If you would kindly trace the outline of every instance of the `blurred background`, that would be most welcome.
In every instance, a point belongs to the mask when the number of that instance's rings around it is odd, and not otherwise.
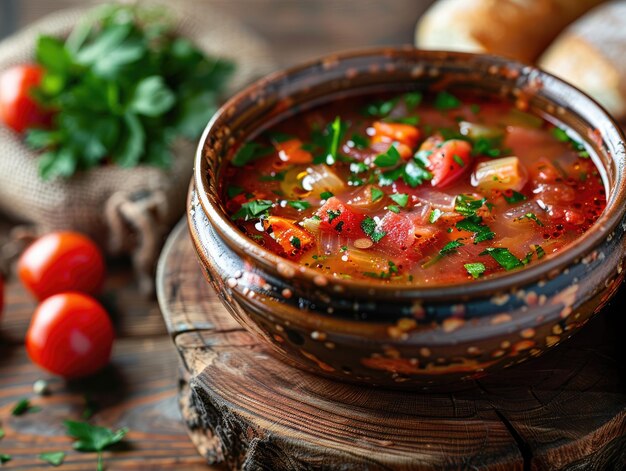
[[[236,18],[263,37],[272,48],[278,65],[285,66],[330,52],[370,45],[413,43],[414,28],[417,20],[430,4],[431,0],[231,0],[196,0],[196,3],[208,4]],[[83,5],[87,2],[77,0],[0,0],[0,39],[25,25],[59,9]]]

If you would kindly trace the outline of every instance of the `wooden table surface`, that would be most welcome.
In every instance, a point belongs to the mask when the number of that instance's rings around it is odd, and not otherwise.
[[[39,453],[47,451],[64,451],[68,453],[62,470],[96,469],[96,454],[78,453],[71,449],[72,440],[64,435],[62,420],[81,418],[88,397],[97,407],[91,422],[109,427],[127,427],[131,430],[122,444],[105,453],[105,469],[186,469],[220,469],[207,467],[186,434],[176,400],[178,358],[155,301],[141,299],[128,267],[124,262],[110,264],[108,281],[102,298],[114,319],[117,335],[111,366],[97,376],[86,381],[66,383],[41,371],[28,360],[22,341],[36,303],[13,278],[7,281],[5,292],[5,309],[0,324],[0,426],[6,435],[0,439],[0,453],[12,454],[12,459],[1,468],[26,470],[50,467],[36,458]],[[273,0],[208,0],[213,4],[241,20],[265,38],[273,48],[278,65],[285,66],[332,51],[370,45],[411,43],[415,21],[430,1],[402,0],[321,0],[309,1]],[[45,1],[41,0],[0,0],[0,14],[3,28],[14,30],[56,9],[79,4],[78,0]],[[25,397],[30,398],[33,404],[41,406],[41,411],[13,417],[11,411],[16,402]],[[41,378],[49,380],[52,394],[41,398],[32,392],[32,383]],[[0,216],[0,236],[5,235],[13,224]],[[10,12],[12,23],[6,22]]]

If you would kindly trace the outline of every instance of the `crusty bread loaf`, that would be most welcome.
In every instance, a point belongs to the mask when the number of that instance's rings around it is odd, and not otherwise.
[[[591,8],[601,3],[603,0],[438,0],[426,13],[419,22],[416,29],[416,43],[418,47],[426,49],[458,50],[499,54],[526,62],[533,62],[558,34],[570,23],[575,20]]]
[[[592,11],[566,29],[540,58],[539,66],[575,85],[595,98],[617,118],[626,118],[626,0],[604,4]]]

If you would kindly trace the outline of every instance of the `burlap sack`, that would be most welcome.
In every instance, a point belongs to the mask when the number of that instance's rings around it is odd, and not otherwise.
[[[76,230],[90,235],[110,254],[131,254],[143,291],[152,290],[152,271],[165,235],[184,212],[185,197],[191,174],[196,143],[181,140],[174,145],[175,160],[171,169],[165,170],[147,166],[125,169],[114,166],[101,167],[77,175],[68,180],[42,181],[38,174],[37,160],[18,135],[0,125],[0,211],[18,220],[34,224],[39,232],[62,229]],[[268,49],[263,42],[239,23],[201,2],[187,4],[171,2],[168,6],[176,19],[179,33],[192,39],[197,45],[208,53],[233,59],[238,66],[230,87],[230,93],[253,79],[275,69]],[[25,62],[32,62],[36,37],[41,33],[62,37],[69,32],[91,7],[84,8],[60,11],[43,19],[0,43],[0,70]]]

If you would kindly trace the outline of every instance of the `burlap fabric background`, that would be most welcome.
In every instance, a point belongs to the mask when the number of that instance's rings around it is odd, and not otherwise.
[[[0,211],[18,220],[33,224],[38,232],[62,229],[78,230],[91,236],[110,254],[131,254],[143,291],[152,290],[152,271],[166,234],[184,212],[185,197],[191,174],[196,143],[180,140],[174,144],[175,159],[171,169],[165,170],[147,166],[125,169],[114,166],[101,167],[75,176],[68,180],[42,181],[39,176],[36,157],[22,142],[21,137],[0,125]],[[233,19],[200,2],[170,2],[167,7],[172,9],[179,33],[191,39],[206,52],[236,61],[237,69],[228,92],[233,92],[254,78],[272,71],[274,67],[268,48],[261,40]],[[83,8],[60,11],[43,19],[0,43],[0,70],[25,62],[32,62],[36,37],[41,33],[62,37],[68,33],[92,6]]]

